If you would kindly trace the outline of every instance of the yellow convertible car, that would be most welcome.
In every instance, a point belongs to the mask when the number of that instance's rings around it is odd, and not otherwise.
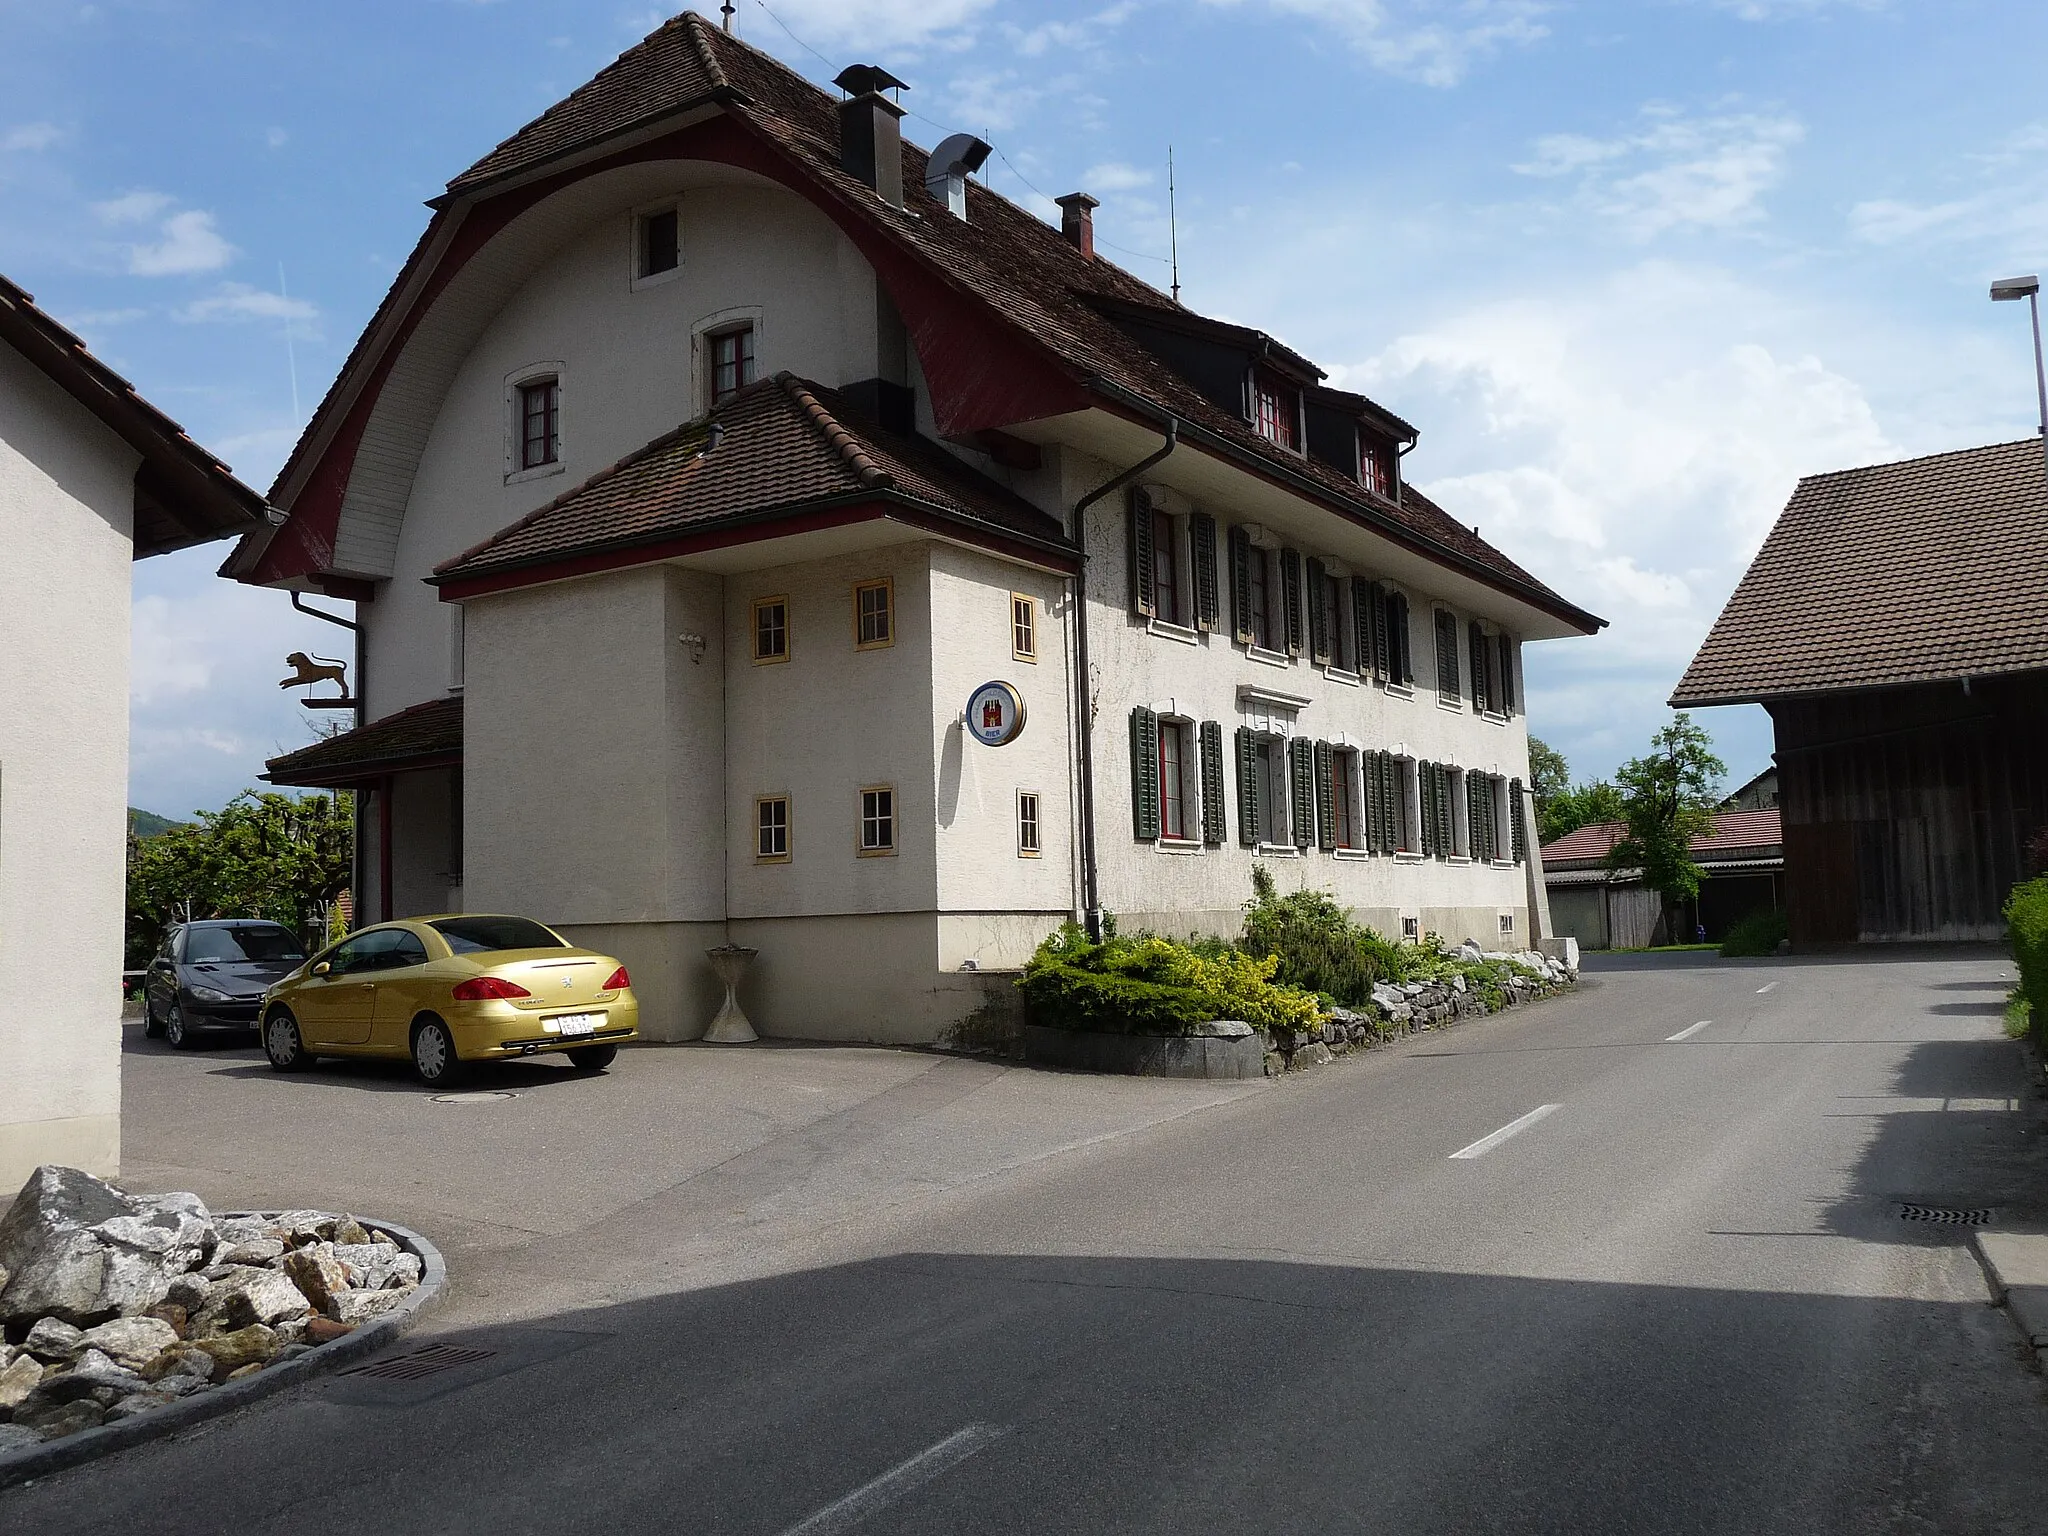
[[[422,1083],[438,1089],[452,1085],[469,1062],[564,1051],[579,1070],[602,1071],[637,1030],[637,1007],[626,968],[614,958],[571,946],[559,934],[528,918],[471,914],[425,917],[367,927],[325,949],[271,987],[264,997],[262,1039],[270,1065],[281,1071],[301,1070],[322,1056],[410,1058]]]

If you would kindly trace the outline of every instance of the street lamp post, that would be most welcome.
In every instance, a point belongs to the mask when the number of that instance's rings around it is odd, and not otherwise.
[[[2025,297],[2030,307],[2040,409],[2040,428],[2044,457],[2044,473],[2048,473],[2048,368],[2044,368],[2042,342],[2038,304],[2040,281],[2038,276],[2030,275],[1993,282],[1989,296],[1995,301],[2014,301]]]

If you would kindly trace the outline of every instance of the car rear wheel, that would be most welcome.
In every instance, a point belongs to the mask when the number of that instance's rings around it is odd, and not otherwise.
[[[566,1051],[570,1061],[577,1070],[587,1072],[601,1071],[610,1066],[618,1054],[618,1046],[606,1043],[574,1048]]]
[[[263,1027],[262,1040],[266,1057],[274,1069],[283,1072],[303,1070],[312,1065],[315,1059],[305,1046],[301,1032],[294,1016],[287,1009],[278,1008],[270,1016]]]
[[[164,1028],[164,1036],[171,1047],[180,1050],[188,1050],[194,1048],[196,1041],[185,1020],[180,1003],[173,999],[167,1013]]]
[[[457,1053],[452,1034],[447,1025],[438,1019],[428,1018],[415,1027],[412,1043],[412,1057],[416,1074],[421,1082],[430,1088],[445,1089],[459,1081],[463,1072],[463,1065]]]

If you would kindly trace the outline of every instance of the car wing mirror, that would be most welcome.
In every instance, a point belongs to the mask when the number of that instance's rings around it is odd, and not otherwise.
[[[329,975],[332,969],[331,963],[323,960],[315,964],[311,969],[310,974],[317,977]]]

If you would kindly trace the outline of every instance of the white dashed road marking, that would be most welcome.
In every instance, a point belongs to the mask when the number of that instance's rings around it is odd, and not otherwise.
[[[1756,990],[1759,995],[1766,993],[1774,989],[1779,983],[1774,981]]]
[[[1483,1155],[1507,1140],[1534,1125],[1561,1107],[1561,1104],[1546,1104],[1535,1109],[1498,1130],[1450,1155],[1451,1159],[1473,1159]]]
[[[1703,1020],[1667,1038],[1666,1043],[1672,1043],[1687,1040],[1711,1025],[1712,1020]]]
[[[979,1422],[968,1425],[786,1530],[782,1536],[834,1536],[851,1528],[982,1450],[1009,1431],[1004,1427]]]

